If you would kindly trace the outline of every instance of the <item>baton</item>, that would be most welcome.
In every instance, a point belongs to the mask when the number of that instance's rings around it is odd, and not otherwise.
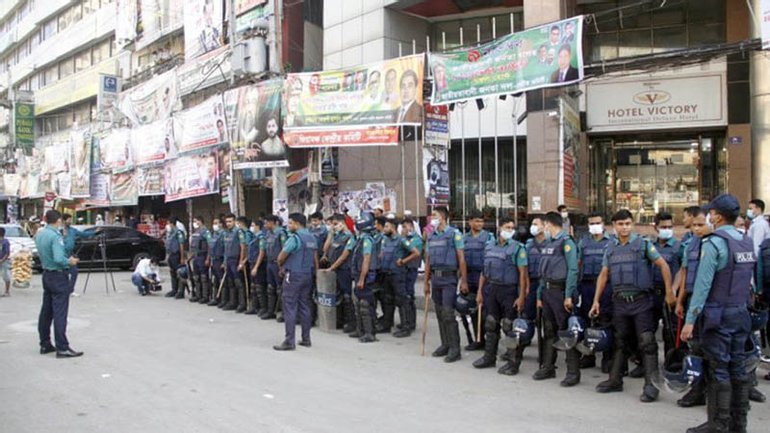
[[[251,308],[250,287],[250,283],[248,275],[246,269],[248,267],[243,267],[242,271],[244,276],[245,281],[246,293],[247,308]]]
[[[227,271],[223,272],[222,277],[216,296],[216,298],[220,298],[221,293],[223,289],[224,284],[226,279]]]
[[[421,338],[421,356],[425,356],[425,352],[426,338],[428,319],[429,301],[429,296],[425,296],[424,309],[424,313],[423,326]]]

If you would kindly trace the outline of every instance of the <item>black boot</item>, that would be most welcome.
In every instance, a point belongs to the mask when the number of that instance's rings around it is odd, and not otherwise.
[[[256,290],[257,294],[259,303],[258,316],[261,318],[267,314],[268,308],[268,296],[267,287],[262,284],[256,284]]]
[[[559,384],[563,387],[571,387],[577,385],[580,381],[581,376],[580,369],[580,354],[574,347],[566,352],[566,357],[567,373],[564,380]]]
[[[757,387],[758,383],[756,375],[756,369],[750,373],[748,373],[750,386],[749,391],[749,400],[753,402],[759,403],[763,403],[766,401],[766,397]]]
[[[218,308],[223,309],[227,306],[229,299],[231,288],[232,282],[228,280],[225,280],[217,306]]]
[[[706,404],[706,395],[705,391],[706,387],[705,383],[705,379],[701,378],[698,382],[694,384],[690,390],[681,398],[677,401],[677,405],[684,408],[694,407],[698,406],[702,406]]]
[[[354,309],[353,301],[350,295],[343,295],[342,307],[344,324],[343,327],[343,332],[348,334],[356,330],[356,319]]]
[[[612,358],[612,362],[609,374],[609,379],[598,384],[595,389],[598,393],[623,392],[623,383],[622,379],[624,368],[625,370],[626,359],[622,348],[616,347]]]
[[[750,380],[736,380],[731,382],[732,390],[730,412],[730,425],[729,429],[730,433],[747,433],[747,416],[750,406],[750,390],[752,387]]]
[[[707,411],[707,421],[699,426],[685,430],[688,433],[710,433],[716,416],[717,398],[717,385],[710,376],[705,388]],[[705,376],[701,380],[702,382],[706,381]]]
[[[201,289],[201,284],[200,275],[195,275],[190,278],[192,282],[192,286],[191,295],[188,302],[196,302],[200,299],[202,290]]]
[[[533,380],[543,380],[553,378],[555,378],[555,370],[556,350],[553,345],[555,343],[556,329],[553,323],[544,319],[543,324],[544,339],[543,344],[543,364],[540,369],[535,372],[533,376]]]
[[[239,279],[236,282],[237,300],[237,304],[236,313],[241,313],[245,312],[247,308],[246,293],[244,282]]]
[[[200,276],[201,286],[201,295],[199,299],[198,298],[198,303],[203,304],[208,303],[209,301],[211,289],[211,282],[207,273],[205,270],[205,273]]]
[[[583,355],[580,359],[579,364],[579,368],[582,369],[592,368],[596,366],[596,356],[592,354],[593,355]]]
[[[445,323],[443,319],[443,308],[441,305],[435,304],[434,307],[438,325],[441,344],[432,354],[433,357],[443,357],[448,354],[449,350],[446,333],[446,327]]]
[[[499,338],[499,334],[496,329],[497,325],[497,321],[492,317],[488,316],[485,322],[485,327],[487,331],[485,337],[484,353],[482,357],[473,362],[473,367],[480,369],[485,368],[490,368],[495,366],[497,357]],[[495,331],[489,330],[491,326]]]
[[[640,335],[640,346],[643,353],[644,381],[643,393],[640,397],[640,401],[645,402],[652,402],[656,400],[659,394],[659,390],[653,383],[653,379],[659,374],[658,367],[658,346],[653,332],[645,332]]]
[[[355,329],[347,335],[351,338],[360,338],[364,333],[363,326],[361,309],[360,302],[351,300],[354,311]]]
[[[358,340],[363,343],[368,343],[376,341],[375,334],[375,312],[373,306],[369,304],[369,302],[365,300],[360,300],[361,320],[362,324],[363,334]]]
[[[226,292],[227,293],[223,293],[223,298],[224,306],[222,309],[225,311],[231,311],[237,309],[237,290],[236,283],[229,281],[225,284],[228,286]]]
[[[499,374],[507,375],[512,376],[518,374],[523,357],[524,346],[520,346],[515,349],[509,349],[509,359],[504,366],[501,367],[498,371]]]
[[[266,304],[267,304],[266,310],[264,314],[259,317],[263,320],[268,320],[276,318],[275,311],[277,304],[277,291],[275,287],[268,285],[266,294],[267,298]]]
[[[252,285],[250,291],[248,295],[250,302],[250,306],[248,301],[247,304],[247,308],[245,312],[246,315],[257,315],[259,306],[258,301],[259,303],[256,287]]]
[[[392,300],[391,296],[386,295],[383,298],[381,305],[383,313],[381,320],[378,320],[376,324],[376,333],[390,333],[393,326],[394,317],[395,311],[395,306]]]
[[[471,323],[473,331],[473,336],[481,335],[481,339],[478,341],[473,341],[469,340],[468,344],[463,348],[467,351],[472,351],[485,350],[486,346],[484,341],[485,337],[485,333],[480,331],[478,328],[478,322],[473,315],[470,315]],[[461,320],[465,321],[469,317],[461,316]],[[484,331],[483,328],[481,331]]]
[[[399,315],[401,319],[401,324],[400,329],[393,334],[395,338],[402,338],[409,337],[412,332],[412,325],[410,321],[412,316],[411,309],[414,306],[407,300],[402,300],[399,306]]]
[[[408,312],[408,316],[410,327],[410,331],[414,332],[416,329],[416,315],[417,313],[416,308],[415,301],[413,297],[409,297],[407,301],[409,307]]]
[[[444,309],[443,312],[445,322],[445,331],[447,339],[448,352],[443,362],[452,363],[461,359],[460,341],[459,326],[455,316],[455,313],[453,309]]]
[[[176,297],[177,291],[178,290],[173,290],[171,291],[165,295],[165,297],[170,298],[172,298]]]
[[[283,306],[282,293],[282,287],[280,286],[276,288],[276,320],[279,324],[284,322]]]
[[[708,417],[707,422],[696,427],[688,429],[686,433],[726,433],[730,432],[730,421],[732,397],[732,386],[730,382],[709,382],[708,387],[707,407]]]

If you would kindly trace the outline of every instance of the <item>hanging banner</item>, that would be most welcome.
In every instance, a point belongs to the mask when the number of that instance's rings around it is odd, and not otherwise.
[[[167,202],[219,192],[219,179],[217,149],[208,149],[180,156],[176,160],[166,161],[164,177],[165,201]]]
[[[130,89],[120,94],[119,101],[119,107],[122,113],[135,125],[142,125],[169,118],[174,107],[181,106],[177,85],[176,69],[172,69]]]
[[[223,98],[219,94],[211,97],[202,103],[174,115],[174,134],[179,152],[184,153],[229,141],[225,120]]]
[[[289,167],[287,149],[279,133],[282,84],[282,80],[272,80],[238,89],[238,101],[235,115],[238,120],[234,127],[235,133],[232,138],[233,164],[234,169]]]
[[[448,146],[450,138],[448,116],[448,108],[446,105],[436,106],[429,104],[425,104],[425,146]]]
[[[111,174],[103,173],[92,173],[90,181],[90,196],[83,201],[86,206],[104,207],[110,205],[109,186]]]
[[[204,89],[227,80],[232,76],[232,62],[231,64],[232,51],[227,47],[222,47],[183,64],[177,69],[178,85],[180,95],[186,95],[200,89]]]
[[[15,138],[17,147],[22,149],[23,153],[26,155],[31,155],[34,144],[34,126],[35,122],[34,117],[34,104],[20,103],[18,102],[14,104],[14,118]]]
[[[283,136],[288,146],[292,148],[340,147],[379,146],[396,146],[399,142],[399,126],[383,126],[385,127],[338,128],[334,131],[308,130],[285,130]]]
[[[761,7],[760,15],[761,25],[762,49],[765,50],[770,50],[770,0],[762,0]]]
[[[90,129],[83,129],[85,130],[74,131],[70,134],[71,150],[71,159],[70,163],[71,175],[71,194],[73,198],[89,197],[90,193],[90,178],[92,141],[92,137]]]
[[[427,204],[430,210],[437,206],[448,206],[450,197],[449,165],[448,164],[448,150],[446,146],[441,146],[429,147],[427,146],[423,148],[423,161],[424,189]]]
[[[183,8],[184,4],[183,0],[139,0],[141,13],[138,19],[138,27],[142,31],[136,35],[134,46],[134,51],[139,51],[146,47],[155,41],[177,29],[182,27],[183,23]]]
[[[163,180],[164,168],[163,164],[156,164],[152,165],[147,165],[136,168],[136,176],[137,180],[138,196],[155,196],[164,194],[164,184]]]
[[[137,127],[131,130],[131,143],[132,155],[134,162],[137,166],[151,164],[166,159],[167,154],[176,157],[176,146],[174,142],[173,123],[172,119],[166,119],[149,124]]]
[[[66,171],[69,171],[69,143],[65,141],[60,141],[60,137],[56,136],[50,144],[44,148],[44,174],[53,175]]]
[[[320,153],[320,181],[323,186],[330,186],[337,185],[338,181],[338,149],[334,148],[322,148],[318,150],[322,153]]]
[[[220,145],[217,152],[221,200],[221,204],[227,204],[232,202],[234,192],[231,187],[232,183],[232,176],[231,153],[230,144],[225,143]]]
[[[281,219],[283,227],[288,224],[289,207],[288,203],[288,199],[274,199],[272,207],[272,214],[277,216]]]
[[[367,183],[363,190],[340,192],[338,201],[339,211],[347,214],[354,218],[358,216],[361,212],[372,212],[376,207],[381,207],[385,213],[392,212],[396,212],[397,206],[395,190],[385,187],[384,183],[378,182],[373,183]]]
[[[98,121],[106,122],[111,125],[120,121],[124,117],[120,112],[118,108],[119,100],[118,98],[120,86],[120,80],[117,76],[100,74],[99,77],[99,87],[97,95],[97,109],[96,113]]]
[[[130,150],[130,146],[131,130],[127,128],[113,129],[109,134],[99,140],[99,151],[98,155],[99,161],[99,170],[115,170],[119,171],[129,169],[132,165]]]
[[[129,44],[135,39],[137,34],[136,30],[138,17],[137,0],[115,0],[116,15],[115,20],[115,40],[116,46],[120,49]]]
[[[534,89],[567,85],[579,82],[583,77],[582,35],[583,15],[536,27],[501,37],[483,45],[442,53],[430,53],[429,65],[433,74],[432,104],[439,105],[487,96],[516,93]]]
[[[580,194],[581,173],[579,161],[581,153],[580,118],[578,112],[567,102],[562,99],[560,101],[560,111],[563,118],[560,141],[561,141],[563,162],[562,167],[562,177],[563,181],[561,195],[559,198],[559,203],[565,203],[569,209],[582,209],[583,199]]]
[[[222,46],[223,7],[223,2],[216,1],[185,0],[184,9],[184,28],[185,60],[193,59]]]
[[[7,173],[3,175],[4,189],[4,194],[8,196],[18,196],[21,182],[21,176],[16,173]]]
[[[137,180],[132,170],[120,173],[113,173],[110,178],[109,190],[110,202],[110,206],[133,206],[138,204],[138,195]]]
[[[52,188],[59,198],[68,200],[72,199],[71,189],[72,185],[72,179],[71,175],[68,170],[57,174],[52,178],[53,188]]]

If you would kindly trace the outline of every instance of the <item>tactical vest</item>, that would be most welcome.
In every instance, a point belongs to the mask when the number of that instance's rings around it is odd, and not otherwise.
[[[699,237],[693,236],[687,245],[685,253],[687,256],[687,269],[685,283],[685,290],[687,294],[692,294],[693,291],[700,259],[701,249],[701,240]]]
[[[541,250],[542,254],[539,265],[541,278],[549,282],[565,282],[567,277],[567,264],[564,252],[564,243],[568,236],[565,236],[558,239],[553,239],[550,241],[545,241]]]
[[[248,261],[253,264],[255,264],[258,258],[260,249],[259,250],[259,246],[260,242],[264,235],[260,231],[260,233],[254,236],[248,245]]]
[[[464,253],[468,271],[482,271],[485,267],[484,255],[487,244],[490,238],[489,232],[485,231],[481,231],[479,235],[475,237],[470,234],[465,235],[464,240]]]
[[[240,259],[240,244],[239,235],[240,229],[236,228],[231,229],[233,230],[225,230],[224,236],[225,258],[230,259]]]
[[[362,268],[364,259],[363,246],[365,240],[368,240],[374,244],[374,241],[372,237],[369,233],[362,233],[359,237],[352,253],[353,257],[352,264],[352,270],[355,279],[359,277]],[[373,245],[370,260],[369,272],[378,270],[378,261],[376,256],[374,253],[374,245]]]
[[[677,273],[681,265],[681,260],[679,254],[680,246],[679,242],[675,242],[674,245],[666,245],[662,247],[656,241],[655,246],[668,265],[672,276]],[[651,266],[653,278],[653,282],[656,287],[663,287],[664,283],[661,271],[658,267],[653,264]]]
[[[376,231],[372,237],[373,241],[372,250],[372,255],[370,265],[370,270],[376,270],[378,271],[382,269],[381,265],[382,259],[382,242],[384,235]],[[376,267],[372,269],[372,265],[376,262]]]
[[[192,234],[191,247],[191,252],[197,257],[206,256],[208,249],[206,237],[208,232],[204,229],[194,231]]]
[[[542,255],[542,249],[546,243],[544,242],[539,244],[533,239],[527,240],[528,268],[528,273],[531,280],[535,280],[540,278],[540,263]]]
[[[607,254],[610,277],[610,281],[615,291],[630,290],[640,290],[649,291],[652,286],[650,267],[649,263],[645,258],[646,253],[644,250],[646,243],[642,237],[637,237],[636,239],[623,245],[612,242],[608,245]]]
[[[437,270],[456,270],[458,266],[456,251],[454,243],[454,237],[457,230],[451,227],[447,227],[441,234],[434,230],[431,234],[428,240],[428,248],[430,264],[431,268]]]
[[[314,271],[314,258],[317,248],[317,242],[314,236],[308,232],[303,231],[291,234],[299,239],[299,248],[290,254],[284,264],[284,269],[289,272],[295,274],[312,274]]]
[[[609,243],[609,239],[604,237],[597,242],[591,235],[590,237],[584,238],[581,242],[582,270],[582,279],[596,279],[601,271],[603,257]]]
[[[519,275],[518,268],[515,263],[516,257],[520,244],[514,241],[507,245],[501,246],[498,241],[486,247],[484,254],[484,268],[483,272],[486,279],[494,284],[509,286],[518,286],[519,282]]]
[[[415,259],[413,259],[406,263],[406,265],[405,265],[407,269],[419,269],[419,268],[421,264],[422,260],[421,256],[419,256]],[[412,239],[418,235],[411,235],[407,237],[407,241],[411,244]],[[407,254],[411,254],[411,250],[407,252],[409,253]]]
[[[719,306],[748,304],[752,292],[750,286],[756,261],[752,239],[744,235],[741,240],[736,240],[724,231],[716,231],[710,236],[716,236],[726,240],[728,249],[728,258],[726,267],[716,273],[705,305],[715,305]]]
[[[352,235],[346,231],[340,231],[342,232],[335,233],[333,237],[328,256],[329,260],[333,265],[336,261],[340,258],[344,251],[348,241]],[[345,269],[350,269],[350,257],[338,268]]]
[[[283,233],[282,229],[278,231],[269,230],[266,235],[266,255],[269,262],[275,262],[282,249],[283,246],[280,241],[280,237]]]
[[[208,235],[208,241],[207,243],[209,256],[210,256],[212,260],[222,261],[221,260],[224,254],[224,246],[223,235],[222,231],[211,231]]]
[[[322,252],[323,248],[328,232],[325,226],[322,225],[317,228],[310,228],[309,230],[316,240],[317,244],[317,252]]]
[[[393,272],[400,272],[405,270],[405,268],[396,266],[396,261],[404,257],[404,250],[402,246],[403,238],[399,236],[392,237],[386,236],[382,237],[380,256],[381,259],[380,264],[380,269],[384,271]]]
[[[172,254],[176,254],[180,252],[180,243],[178,239],[178,233],[175,229],[173,232],[167,234],[165,241],[165,246],[167,253]]]
[[[763,282],[763,287],[768,288],[770,287],[770,238],[763,241],[760,245],[760,260],[762,260],[763,270],[761,278]]]

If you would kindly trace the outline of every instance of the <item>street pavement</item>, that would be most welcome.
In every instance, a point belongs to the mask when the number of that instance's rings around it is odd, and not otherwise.
[[[62,359],[39,354],[36,324],[42,289],[39,275],[35,275],[30,288],[12,290],[12,297],[0,299],[0,432],[11,433],[54,431],[65,432],[408,432],[594,432],[680,432],[705,420],[704,408],[680,409],[674,403],[679,396],[662,390],[660,401],[648,405],[638,402],[642,379],[625,379],[625,392],[605,395],[594,393],[594,386],[606,377],[597,369],[584,370],[581,384],[568,390],[558,385],[565,372],[561,355],[556,379],[538,383],[530,379],[536,368],[536,347],[528,348],[520,375],[513,377],[497,375],[496,369],[476,370],[470,365],[481,353],[463,353],[463,360],[451,365],[428,356],[439,342],[434,316],[430,316],[425,358],[420,356],[419,333],[403,340],[380,334],[378,343],[362,344],[340,333],[312,332],[313,348],[298,347],[295,352],[275,352],[271,347],[283,338],[283,324],[155,295],[141,298],[131,286],[129,272],[114,273],[118,292],[105,292],[103,274],[93,273],[86,295],[81,293],[86,274],[81,274],[75,296],[71,298],[68,334],[73,347],[86,353],[79,359]],[[751,405],[750,432],[769,431],[770,404]],[[770,382],[761,380],[760,390],[770,394]]]

